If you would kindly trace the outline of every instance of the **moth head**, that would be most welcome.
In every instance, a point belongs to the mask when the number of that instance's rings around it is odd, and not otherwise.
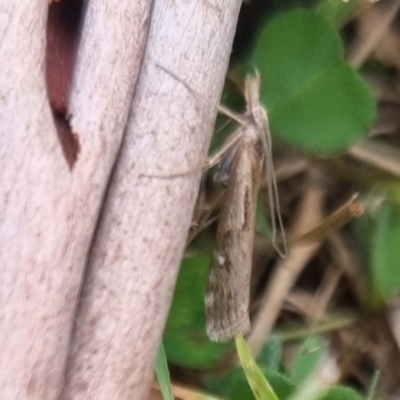
[[[244,95],[247,105],[249,111],[259,104],[260,100],[259,95],[261,87],[261,77],[257,70],[255,75],[247,75],[245,79],[244,86]]]
[[[257,70],[255,75],[248,75],[245,80],[244,93],[245,98],[247,105],[247,115],[251,116],[257,126],[261,128],[268,125],[268,118],[267,113],[264,106],[260,102],[261,77]]]

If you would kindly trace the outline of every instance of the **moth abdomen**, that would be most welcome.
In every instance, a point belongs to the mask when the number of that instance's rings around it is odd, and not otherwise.
[[[230,259],[231,254],[215,251],[213,262],[208,282],[207,292],[205,300],[207,321],[207,333],[211,340],[220,342],[232,339],[238,334],[247,334],[250,330],[250,322],[248,313],[249,295],[249,277],[243,269],[239,275],[237,269],[239,266],[238,259]]]

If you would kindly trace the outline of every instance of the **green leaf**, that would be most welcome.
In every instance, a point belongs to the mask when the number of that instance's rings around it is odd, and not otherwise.
[[[298,385],[304,382],[317,368],[320,363],[322,358],[326,351],[325,344],[322,339],[318,336],[311,336],[304,341],[300,347],[296,358],[293,365],[290,377],[293,382]]]
[[[315,16],[312,12],[301,9],[280,14],[268,24],[260,36],[255,53],[256,65],[260,69],[263,81],[263,97],[267,103],[270,112],[278,105],[310,85],[316,78],[330,68],[342,58],[343,50],[340,38],[331,26],[324,20]]]
[[[363,399],[357,392],[350,388],[341,386],[335,386],[334,388],[330,389],[330,391],[320,400],[361,400]]]
[[[390,203],[386,202],[381,205],[377,218],[375,228],[372,235],[371,255],[370,259],[371,265],[371,275],[374,295],[378,299],[386,299],[400,293],[400,255],[399,250],[400,224],[400,213]]]
[[[325,18],[333,23],[337,26],[341,26],[357,9],[359,7],[362,0],[341,1],[333,0],[324,0],[318,4],[318,5],[315,9],[317,15]]]
[[[274,391],[280,400],[285,400],[289,398],[295,391],[296,387],[293,382],[292,382],[285,376],[275,371],[269,370],[263,370],[264,374],[271,385]]]
[[[243,373],[241,373],[239,377],[238,375],[234,381],[233,381],[230,392],[229,397],[230,400],[254,400],[255,398],[253,393]]]
[[[210,254],[203,254],[183,259],[182,264],[175,291],[174,298],[164,334],[164,344],[166,353],[169,361],[177,365],[193,368],[209,368],[216,365],[227,351],[233,345],[214,343],[209,340],[206,334],[205,327],[205,321],[204,298],[207,280],[211,259]]]
[[[266,378],[279,400],[283,400],[288,399],[290,395],[294,392],[296,388],[292,382],[285,376],[278,372],[282,357],[282,340],[276,336],[272,336],[265,344],[257,361],[260,371]],[[212,377],[212,387],[225,396],[229,395],[229,400],[254,400],[255,397],[244,372],[243,368],[237,368],[223,377]],[[250,353],[250,364],[255,363]]]
[[[170,382],[170,378],[166,355],[163,344],[161,344],[157,357],[156,362],[156,373],[161,392],[164,400],[174,400],[174,397],[172,391]]]
[[[262,369],[262,371],[277,396],[279,400],[284,400],[289,399],[290,395],[295,392],[295,386],[283,375],[271,370],[266,369]],[[255,398],[253,393],[247,381],[243,371],[237,371],[236,378],[232,380],[230,393],[229,398],[231,400],[254,400]]]
[[[274,335],[269,338],[269,339],[265,344],[262,349],[260,354],[257,360],[258,365],[263,369],[267,369],[275,371],[278,371],[280,367],[282,356],[282,340],[278,336]]]
[[[241,365],[243,369],[246,376],[247,381],[254,395],[257,400],[279,400],[269,383],[260,369],[257,365],[244,339],[241,335],[238,335],[235,341],[237,350]]]
[[[307,10],[298,9],[280,15],[271,21],[263,31],[255,50],[254,58],[263,80],[261,97],[267,106],[272,132],[274,136],[295,146],[299,146],[309,151],[330,153],[344,150],[365,136],[375,117],[376,111],[376,102],[371,92],[355,71],[350,68],[343,60],[343,50],[340,38],[331,24]]]

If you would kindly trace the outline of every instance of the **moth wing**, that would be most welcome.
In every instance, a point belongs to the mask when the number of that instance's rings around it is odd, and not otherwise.
[[[207,332],[211,339],[217,341],[225,341],[233,338],[238,334],[246,334],[250,329],[249,313],[250,285],[255,222],[255,213],[262,169],[263,157],[252,137],[244,136],[237,149],[233,159],[225,197],[225,203],[221,211],[217,233],[212,265],[208,283],[206,298]]]

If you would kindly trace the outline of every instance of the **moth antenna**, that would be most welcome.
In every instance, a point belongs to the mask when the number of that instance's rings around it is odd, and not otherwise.
[[[269,123],[267,114],[265,111],[265,135],[261,135],[265,155],[264,164],[266,171],[268,195],[268,199],[270,214],[272,234],[272,242],[273,246],[281,258],[286,258],[287,254],[287,246],[285,234],[280,208],[279,196],[278,189],[272,155],[272,141],[269,127]],[[277,238],[278,234],[277,225],[275,220],[275,216],[277,218],[279,231],[281,233],[283,249],[279,247]]]
[[[253,118],[257,119],[256,123],[260,125],[264,125],[264,134],[260,134],[265,155],[264,162],[264,167],[266,171],[267,184],[268,188],[268,199],[271,223],[272,237],[272,243],[281,258],[285,258],[287,254],[287,245],[285,236],[285,232],[281,215],[278,191],[275,172],[272,155],[272,141],[269,126],[269,121],[267,111],[260,103],[261,77],[257,70],[254,75],[247,76],[245,83],[245,96],[248,106],[248,111],[252,113]],[[277,224],[275,218],[277,217],[278,227],[282,237],[283,249],[279,247],[277,238],[278,234]]]

